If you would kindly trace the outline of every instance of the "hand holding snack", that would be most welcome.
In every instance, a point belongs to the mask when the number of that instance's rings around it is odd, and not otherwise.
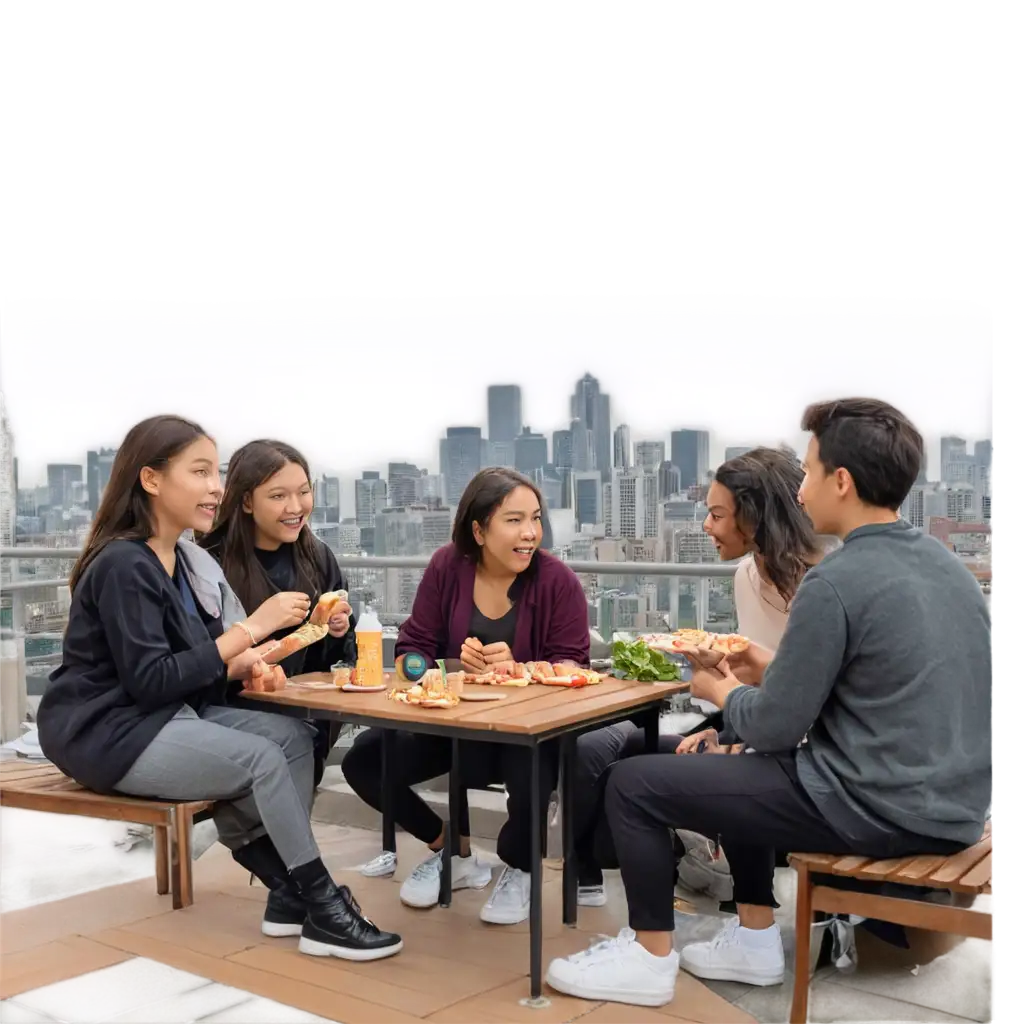
[[[258,640],[270,635],[282,629],[297,625],[304,621],[309,611],[310,599],[304,592],[280,592],[265,600],[246,621]]]
[[[689,754],[732,754],[741,753],[745,748],[745,744],[739,743],[728,745],[721,745],[718,741],[718,734],[715,729],[710,728],[683,738],[677,747],[675,753],[684,755]]]
[[[743,685],[730,670],[728,662],[723,659],[718,664],[716,668],[700,668],[694,667],[693,675],[690,685],[690,693],[695,698],[708,701],[717,707],[722,708],[729,691],[735,687]]]
[[[227,679],[233,681],[248,678],[255,664],[260,662],[277,649],[279,645],[276,641],[270,641],[259,646],[244,651],[229,662],[227,666]]]
[[[514,662],[514,658],[512,652],[507,643],[500,642],[488,645],[482,648],[482,652],[485,663],[489,666],[493,666],[501,663]]]
[[[337,605],[329,618],[327,622],[329,635],[335,638],[343,637],[348,631],[350,624],[350,617],[353,610],[347,601],[341,601]]]
[[[269,666],[261,660],[257,660],[253,665],[249,676],[243,680],[243,689],[254,692],[273,692],[285,688],[287,681],[283,669],[279,666]]]
[[[462,644],[460,655],[460,659],[467,670],[476,673],[484,673],[488,667],[483,653],[484,649],[480,641],[473,637],[468,637]]]
[[[774,656],[774,651],[750,641],[744,650],[731,652],[726,659],[729,667],[738,680],[748,685],[760,685],[766,670]]]
[[[311,624],[319,626],[329,624],[331,620],[343,614],[349,616],[352,610],[348,603],[348,593],[344,590],[323,593],[319,598],[309,620]]]

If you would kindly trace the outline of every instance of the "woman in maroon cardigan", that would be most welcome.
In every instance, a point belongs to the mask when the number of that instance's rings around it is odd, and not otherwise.
[[[542,550],[541,495],[532,481],[511,469],[485,469],[470,482],[460,502],[453,528],[453,543],[434,553],[418,588],[411,615],[401,627],[395,653],[400,664],[407,654],[421,654],[430,666],[438,659],[459,659],[470,671],[482,671],[507,661],[543,661],[589,664],[589,618],[586,600],[576,575],[556,558]],[[497,744],[464,742],[459,746],[463,783],[474,788],[503,782],[508,791],[508,818],[498,837],[497,851],[505,866],[480,918],[491,923],[515,924],[528,918],[530,899],[530,753],[524,748]],[[430,907],[439,901],[441,852],[445,839],[445,824],[413,790],[412,786],[446,773],[450,766],[450,739],[399,732],[392,762],[396,778],[393,800],[396,822],[427,845],[432,853],[404,881],[399,897],[409,906]],[[381,732],[372,728],[358,737],[341,765],[347,781],[365,802],[380,810]],[[484,888],[490,881],[491,869],[477,860],[470,850],[468,805],[464,792],[459,823],[460,855],[452,859],[452,888]],[[546,805],[557,778],[557,755],[553,744],[541,749],[542,806]]]

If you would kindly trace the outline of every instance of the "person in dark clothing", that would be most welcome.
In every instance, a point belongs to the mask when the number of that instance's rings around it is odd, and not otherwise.
[[[783,983],[785,963],[772,890],[776,848],[883,858],[954,853],[980,839],[991,804],[991,642],[988,610],[977,582],[952,551],[899,518],[899,508],[918,475],[923,449],[921,435],[899,411],[879,400],[855,398],[813,405],[804,412],[803,429],[811,432],[799,496],[817,532],[842,538],[844,545],[808,570],[799,586],[779,648],[767,665],[746,661],[742,683],[728,658],[718,668],[693,672],[692,692],[723,709],[726,728],[755,751],[729,756],[690,751],[632,757],[611,768],[605,795],[606,813],[627,897],[630,925],[617,938],[549,965],[548,984],[575,997],[661,1006],[671,1000],[679,967],[699,977],[765,986]],[[685,828],[720,838],[732,869],[737,915],[714,940],[673,951],[673,860],[668,828]]]
[[[255,440],[236,451],[229,462],[224,495],[213,529],[197,541],[220,563],[228,583],[248,612],[277,592],[299,591],[308,595],[313,607],[322,593],[348,589],[348,582],[331,550],[313,534],[308,522],[315,503],[308,464],[295,448],[276,440]],[[287,676],[326,671],[336,662],[356,663],[355,618],[347,601],[330,617],[328,637],[289,656],[280,663]],[[323,775],[326,759],[338,736],[340,723],[316,722],[314,785],[318,787]],[[282,640],[287,629],[272,637]]]
[[[71,576],[72,602],[60,666],[52,675],[39,707],[39,736],[44,754],[66,773],[92,790],[161,799],[217,801],[213,813],[219,836],[237,861],[270,889],[262,929],[268,936],[300,935],[300,952],[358,960],[387,957],[401,950],[400,936],[381,931],[365,918],[347,886],[337,887],[323,864],[308,821],[312,789],[312,734],[305,722],[226,704],[228,685],[245,684],[276,644],[266,637],[299,624],[308,614],[310,598],[299,592],[279,592],[227,625],[190,569],[182,533],[209,528],[222,494],[215,444],[199,426],[176,416],[157,416],[131,429],[115,457],[109,482],[84,549]]]
[[[420,663],[431,665],[438,659],[457,659],[470,671],[481,672],[506,662],[550,661],[589,665],[589,620],[585,596],[576,575],[558,559],[539,549],[542,537],[542,500],[534,482],[510,469],[494,468],[477,473],[462,496],[453,525],[453,542],[433,554],[416,594],[411,615],[401,627],[395,655],[400,668],[416,654]],[[460,742],[461,780],[470,788],[503,782],[508,792],[508,818],[498,837],[497,852],[506,865],[480,915],[482,920],[496,924],[513,924],[527,919],[530,902],[530,763],[527,749],[500,744]],[[445,824],[412,790],[413,785],[441,775],[450,768],[450,741],[444,738],[400,733],[396,741],[394,806],[396,822],[427,845],[433,853],[406,878],[399,897],[410,906],[428,907],[438,903],[440,884],[440,854],[445,838]],[[358,738],[341,765],[347,781],[364,801],[380,810],[381,733],[373,728]],[[468,804],[463,791],[458,823],[461,855],[452,858],[452,888],[484,888],[490,880],[490,868],[476,860],[470,849]],[[548,744],[541,747],[542,804],[545,808],[557,781],[557,745]]]

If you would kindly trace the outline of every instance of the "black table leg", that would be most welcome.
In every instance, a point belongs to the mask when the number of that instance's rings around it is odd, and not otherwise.
[[[381,799],[382,821],[382,846],[384,851],[395,853],[397,849],[394,815],[394,801],[392,773],[394,754],[394,732],[390,729],[383,729],[381,752]]]
[[[660,708],[660,704],[654,704],[644,713],[645,747],[645,753],[657,753],[659,744]]]
[[[546,806],[542,808],[540,788],[540,745],[536,743],[530,746],[531,758],[531,854],[530,939],[530,998],[535,1000],[541,997],[542,924],[542,904],[543,870],[541,850],[541,836],[542,810],[546,811]]]
[[[446,908],[450,906],[452,897],[452,859],[456,854],[457,846],[460,842],[459,811],[460,790],[459,769],[459,741],[453,738],[451,742],[451,763],[449,773],[449,814],[442,854],[442,863],[439,905]]]
[[[576,734],[566,734],[560,741],[561,764],[560,768],[562,800],[561,812],[562,820],[563,882],[562,900],[563,904],[563,923],[574,927],[577,922],[578,868],[576,856],[573,815],[574,801],[576,750]]]

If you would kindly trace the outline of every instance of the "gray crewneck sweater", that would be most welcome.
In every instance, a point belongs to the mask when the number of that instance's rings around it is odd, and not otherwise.
[[[991,798],[991,645],[989,612],[977,582],[955,556],[936,540],[901,521],[855,529],[842,546],[809,571],[800,585],[782,641],[760,687],[743,686],[730,692],[724,707],[725,724],[759,753],[790,751],[808,736],[797,752],[798,779],[832,827],[851,842],[877,845],[898,831],[970,844],[980,839]]]

